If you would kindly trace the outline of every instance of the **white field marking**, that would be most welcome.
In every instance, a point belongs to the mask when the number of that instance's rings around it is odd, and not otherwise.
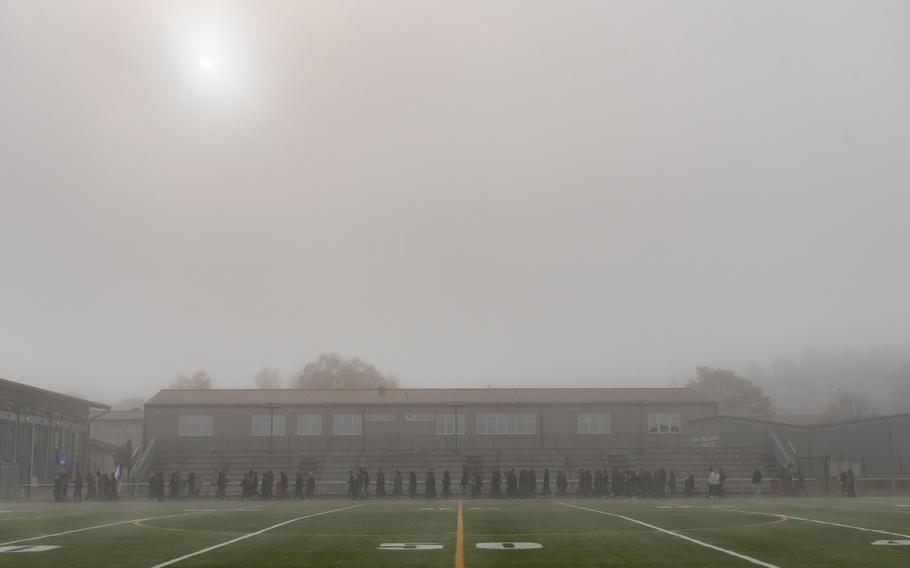
[[[449,507],[442,507],[438,508],[428,507],[421,507],[420,510],[423,511],[452,511],[453,509]]]
[[[152,520],[177,517],[191,514],[193,513],[179,513],[169,515],[132,519],[99,525],[64,531],[60,532],[21,539],[0,543],[0,546],[3,546],[38,540],[93,530],[138,522],[142,522]]]
[[[761,560],[692,538],[677,532],[668,530],[630,517],[589,508],[563,503],[558,504],[577,509],[593,512],[618,518],[670,535],[707,548],[712,549],[766,568],[779,568],[778,566],[762,561]]]
[[[870,543],[873,545],[910,545],[910,540],[877,540]]]
[[[501,510],[501,508],[499,507],[471,507],[468,509],[473,510]]]
[[[59,546],[51,545],[35,545],[31,546],[0,546],[0,553],[16,553],[41,552],[60,548]]]
[[[662,505],[657,507],[659,509],[672,509],[677,507],[666,505]]]
[[[436,550],[443,549],[443,545],[434,543],[383,543],[375,550]]]
[[[187,512],[212,512],[219,511],[219,509],[185,509],[182,511]]]
[[[500,550],[536,549],[542,549],[543,547],[541,544],[533,542],[488,542],[484,543],[477,543],[475,547],[479,549]]]
[[[162,568],[182,561],[235,543],[256,536],[260,535],[277,528],[302,520],[332,513],[351,509],[363,506],[363,504],[348,506],[329,510],[290,519],[251,533],[246,534],[212,546],[157,564],[151,568]]]
[[[898,533],[877,529],[873,529],[838,523],[806,518],[785,514],[770,513],[733,509],[724,509],[728,511],[749,514],[784,517],[795,520],[855,530],[875,533],[898,537],[906,539],[910,539],[910,535]]]

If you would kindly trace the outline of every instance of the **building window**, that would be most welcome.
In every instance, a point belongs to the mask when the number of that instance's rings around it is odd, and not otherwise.
[[[323,420],[322,414],[299,414],[297,417],[297,435],[304,436],[321,436]]]
[[[409,413],[405,415],[405,422],[434,422],[435,418],[434,414],[430,413]]]
[[[362,435],[362,414],[333,414],[333,435],[340,436]]]
[[[251,416],[251,435],[256,436],[268,436],[272,435],[279,436],[284,436],[286,431],[285,426],[285,415],[281,414],[273,414],[273,426],[274,430],[270,429],[269,420],[270,414],[255,414]]]
[[[536,434],[536,414],[478,414],[476,417],[476,433],[479,435],[525,435]]]
[[[373,413],[371,414],[365,414],[364,419],[367,422],[394,422],[394,414],[390,413]]]
[[[648,433],[653,434],[676,433],[680,433],[680,413],[648,413]]]
[[[579,413],[577,416],[577,433],[581,435],[584,434],[597,434],[602,435],[611,433],[611,415],[608,413]]]
[[[178,422],[178,436],[213,436],[213,415],[184,415],[179,417]]]
[[[436,435],[454,435],[456,419],[454,414],[436,414]],[[465,434],[465,418],[464,414],[457,414],[458,435],[462,435]]]

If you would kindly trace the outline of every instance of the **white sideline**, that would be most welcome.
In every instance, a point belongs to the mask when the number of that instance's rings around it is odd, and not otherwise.
[[[749,556],[695,539],[674,531],[669,530],[629,517],[622,515],[565,503],[559,503],[560,505],[610,516],[622,519],[687,541],[749,562],[767,568],[780,568],[777,566],[757,559]]]
[[[358,504],[356,505],[333,509],[291,519],[265,528],[258,531],[252,532],[212,546],[175,558],[153,566],[152,568],[162,568],[182,561],[189,558],[200,555],[225,546],[256,536],[280,527],[286,525],[305,519],[356,508],[364,505]]]
[[[70,530],[49,534],[26,538],[0,543],[0,546],[12,545],[18,543],[44,539],[97,529],[137,522],[182,516],[192,514],[188,512],[181,513],[161,516],[141,518],[132,519],[99,525]]]
[[[785,514],[780,514],[734,509],[723,509],[726,511],[750,514],[770,516],[783,517],[794,520],[851,529],[860,531],[869,532],[910,539],[909,535],[877,529],[873,529],[820,520],[812,519]]]

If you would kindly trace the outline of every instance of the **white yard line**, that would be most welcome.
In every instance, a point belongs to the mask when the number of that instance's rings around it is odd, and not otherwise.
[[[879,529],[874,529],[826,521],[801,517],[780,513],[772,513],[753,511],[734,509],[723,509],[723,511],[770,516],[785,517],[789,519],[820,524],[861,531],[875,533],[903,538],[910,539],[909,535],[887,531]]]
[[[780,568],[777,566],[740,553],[701,541],[674,531],[668,530],[627,516],[579,506],[565,503],[558,503],[561,505],[573,508],[597,513],[617,518],[649,528],[687,541],[749,562],[767,568]]]
[[[186,559],[206,553],[267,532],[272,530],[301,520],[351,509],[363,506],[363,503],[351,506],[343,507],[303,516],[291,519],[239,537],[181,556],[153,566],[152,568],[163,568],[182,561]]]
[[[177,517],[195,513],[184,512],[182,513],[160,516],[132,519],[99,525],[75,529],[49,534],[26,538],[0,543],[0,546],[12,545],[18,543],[44,539],[76,533],[99,529],[114,526],[159,519]]]

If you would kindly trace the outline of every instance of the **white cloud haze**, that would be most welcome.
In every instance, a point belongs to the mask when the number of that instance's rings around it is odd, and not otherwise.
[[[153,393],[181,373],[205,367],[217,386],[253,386],[253,375],[266,364],[289,376],[325,350],[360,356],[412,386],[664,385],[702,365],[736,367],[809,349],[867,349],[910,344],[910,219],[910,77],[910,4],[902,1],[495,2],[65,2],[21,0],[0,3],[0,377],[107,400]]]

